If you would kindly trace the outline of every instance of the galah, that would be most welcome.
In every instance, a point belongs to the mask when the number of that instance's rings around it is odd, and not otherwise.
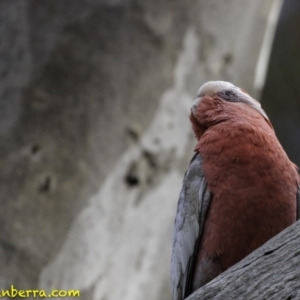
[[[175,225],[171,264],[171,271],[173,300],[182,300],[199,288],[236,263],[284,229],[292,224],[299,218],[300,206],[299,174],[297,168],[289,159],[279,142],[272,126],[260,103],[243,90],[228,82],[218,81],[210,81],[201,86],[192,107],[190,118],[197,141],[195,154],[185,175],[178,203]]]

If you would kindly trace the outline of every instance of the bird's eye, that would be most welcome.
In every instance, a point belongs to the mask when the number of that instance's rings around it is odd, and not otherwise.
[[[238,102],[239,100],[238,95],[234,92],[230,90],[224,90],[220,92],[219,91],[218,95],[225,100],[231,102]]]

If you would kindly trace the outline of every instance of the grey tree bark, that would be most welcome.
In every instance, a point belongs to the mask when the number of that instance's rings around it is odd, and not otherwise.
[[[170,299],[169,269],[174,217],[183,174],[193,153],[194,140],[188,118],[191,104],[200,85],[208,80],[220,79],[231,81],[247,90],[251,94],[257,94],[260,85],[254,85],[256,75],[261,73],[266,60],[260,60],[262,48],[269,49],[263,42],[272,31],[280,5],[279,0],[210,0],[164,1],[88,0],[84,1],[64,0],[39,1],[35,0],[1,0],[0,5],[1,58],[0,65],[1,82],[0,87],[0,192],[1,198],[0,223],[0,288],[8,288],[12,283],[18,288],[81,289],[81,299],[107,300]]]
[[[299,221],[288,228],[269,241],[240,262],[235,265],[209,283],[198,290],[187,298],[187,300],[193,300],[212,299],[216,300],[221,299],[250,299],[266,299],[270,300],[285,299],[300,299],[300,270],[299,266],[300,252],[300,221]]]

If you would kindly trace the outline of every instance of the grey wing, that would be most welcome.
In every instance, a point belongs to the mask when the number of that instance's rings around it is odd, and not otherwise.
[[[297,220],[299,220],[300,218],[300,187],[298,184],[297,195],[297,199],[296,197],[297,203],[297,209],[296,213],[297,211],[296,216]]]
[[[198,152],[192,160],[184,178],[183,185],[179,198],[175,223],[172,253],[171,264],[171,275],[173,300],[183,300],[186,296],[191,284],[193,268],[193,266],[198,246],[200,241],[206,214],[211,199],[211,195],[208,190],[206,181],[204,175],[202,158]]]

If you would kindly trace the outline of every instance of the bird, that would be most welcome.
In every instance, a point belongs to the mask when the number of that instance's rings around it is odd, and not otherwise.
[[[182,189],[179,196],[175,221],[171,261],[172,300],[182,300],[252,252],[298,219],[300,211],[300,180],[297,166],[290,161],[277,138],[273,127],[267,115],[259,103],[244,90],[229,82],[221,81],[209,81],[201,86],[192,105],[190,119],[197,142],[194,155],[184,177]]]

